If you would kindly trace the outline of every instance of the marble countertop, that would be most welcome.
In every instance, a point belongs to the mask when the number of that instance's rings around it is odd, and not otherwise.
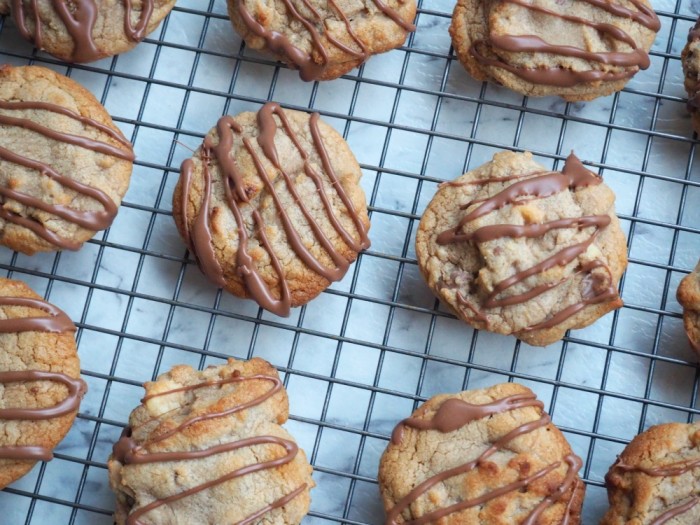
[[[201,367],[233,357],[263,356],[282,370],[289,393],[292,417],[287,426],[313,461],[317,486],[312,493],[312,511],[305,524],[349,521],[377,525],[384,521],[375,479],[378,462],[393,426],[428,396],[516,379],[536,391],[585,463],[582,473],[589,482],[583,522],[595,524],[607,507],[602,478],[626,442],[643,429],[661,422],[694,419],[699,373],[683,332],[675,291],[679,280],[693,267],[700,252],[700,168],[685,103],[679,56],[700,1],[652,0],[662,22],[649,69],[637,75],[622,93],[587,103],[568,104],[556,98],[528,99],[502,88],[473,81],[451,54],[448,28],[454,0],[422,0],[417,31],[403,48],[374,58],[340,80],[318,84],[301,82],[296,74],[245,48],[230,27],[223,0],[178,0],[178,7],[153,35],[132,52],[85,66],[70,67],[34,50],[20,38],[10,19],[4,20],[0,36],[1,61],[13,64],[37,63],[67,74],[87,87],[102,101],[134,145],[138,160],[127,197],[113,226],[79,251],[26,257],[0,248],[0,268],[11,277],[24,280],[79,322],[79,353],[89,390],[72,431],[56,450],[56,460],[42,465],[1,493],[2,523],[109,524],[113,503],[104,464],[130,413],[142,395],[141,384],[180,362]],[[505,148],[532,151],[548,167],[572,150],[599,170],[617,195],[617,209],[629,241],[630,264],[621,286],[625,307],[549,348],[535,348],[495,334],[478,333],[453,318],[432,296],[416,268],[413,241],[418,219],[440,181],[452,179]],[[371,203],[371,246],[341,281],[286,320],[259,310],[254,304],[220,293],[204,279],[183,246],[171,218],[171,197],[181,163],[220,115],[258,108],[267,98],[294,108],[313,108],[345,136],[364,169],[363,186]]]

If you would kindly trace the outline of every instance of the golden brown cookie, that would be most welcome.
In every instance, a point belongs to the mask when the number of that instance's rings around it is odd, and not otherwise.
[[[387,515],[386,524],[425,523],[484,525],[530,525],[579,524],[585,486],[577,474],[582,462],[572,451],[565,438],[543,411],[543,405],[527,387],[512,382],[484,389],[434,396],[415,411],[411,417],[399,423],[381,460],[379,471],[379,484]]]
[[[25,254],[64,249],[77,250],[98,231],[109,227],[128,188],[134,157],[131,145],[113,123],[106,111],[91,93],[70,79],[45,68],[32,66],[18,67],[3,66],[0,70],[0,243]]]
[[[700,423],[688,424],[670,423],[652,427],[632,440],[609,471],[606,477],[610,507],[600,525],[697,525],[700,521]]]
[[[74,336],[75,326],[65,313],[56,307],[46,302],[23,282],[0,278],[0,490],[25,474],[39,461],[50,461],[53,457],[52,451],[68,432],[77,414],[80,402],[87,388],[80,376],[80,367]]]
[[[175,0],[6,0],[12,17],[21,35],[37,47],[65,61],[82,63],[94,61],[128,51],[138,44],[147,35],[152,32],[169,13],[175,4]]]
[[[680,282],[677,292],[677,299],[684,310],[684,326],[693,349],[700,355],[700,260],[694,270]]]
[[[458,0],[453,16],[450,31],[454,48],[459,60],[476,80],[492,80],[524,95],[537,96],[558,95],[569,101],[591,100],[621,90],[630,78],[640,70],[650,66],[648,52],[660,27],[660,23],[648,0]]]
[[[443,184],[425,210],[417,232],[416,251],[420,270],[433,292],[453,309],[457,316],[474,327],[517,337],[532,345],[543,346],[561,339],[568,329],[585,327],[606,313],[622,305],[616,286],[627,264],[625,239],[614,211],[614,195],[599,176],[586,169],[572,153],[567,159],[562,172],[550,171],[533,160],[530,153],[500,152],[491,161],[451,182]]]
[[[337,132],[319,119],[319,115],[283,109],[275,103],[266,103],[258,113],[247,112],[234,117],[224,115],[210,132],[192,158],[184,161],[173,199],[173,214],[179,231],[206,276],[217,285],[240,297],[251,297],[263,307],[279,315],[289,315],[290,307],[307,303],[335,281],[342,278],[359,251],[369,246],[367,234],[369,224],[364,193],[359,185],[361,170],[347,144]]]
[[[177,366],[156,380],[145,384],[146,396],[130,416],[128,425],[108,462],[111,487],[117,494],[116,521],[118,525],[138,523],[148,525],[176,523],[266,523],[278,525],[298,524],[308,511],[310,500],[309,490],[313,488],[312,471],[304,453],[281,425],[287,420],[289,411],[287,395],[275,369],[263,359],[255,358],[247,362],[230,359],[226,365],[210,367],[201,372],[184,365]]]
[[[682,65],[685,76],[684,83],[688,96],[687,108],[691,115],[693,128],[696,133],[700,133],[700,17],[694,26],[689,32],[688,41],[682,52]]]
[[[267,51],[293,68],[299,69],[301,78],[306,81],[335,79],[363,63],[372,55],[396,48],[403,44],[408,33],[415,30],[413,23],[417,8],[415,0],[363,0],[359,1],[343,0],[275,0],[265,3],[254,0],[228,0],[229,15],[234,27],[249,47]]]

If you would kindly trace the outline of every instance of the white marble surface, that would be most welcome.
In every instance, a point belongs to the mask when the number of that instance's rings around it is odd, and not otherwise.
[[[113,502],[104,465],[112,444],[142,392],[138,385],[179,362],[201,367],[228,357],[264,356],[285,371],[293,416],[288,426],[313,460],[317,485],[307,524],[348,520],[379,525],[384,519],[374,479],[378,461],[393,425],[429,395],[516,379],[535,389],[586,463],[583,471],[590,484],[585,504],[585,524],[595,523],[606,507],[602,478],[626,440],[654,423],[688,420],[697,368],[682,331],[674,289],[700,253],[700,169],[684,100],[679,54],[700,1],[652,0],[663,21],[650,69],[637,75],[623,93],[584,104],[568,104],[552,98],[526,100],[506,89],[474,82],[449,55],[448,24],[454,0],[423,0],[417,31],[405,48],[374,58],[362,69],[334,82],[306,85],[296,74],[246,50],[240,59],[240,40],[231,30],[222,0],[212,1],[214,17],[203,17],[210,1],[182,0],[168,21],[135,50],[113,60],[68,68],[25,44],[7,19],[0,35],[1,60],[15,64],[38,63],[68,74],[98,95],[133,142],[139,159],[126,200],[112,228],[76,253],[27,257],[0,248],[0,270],[26,281],[80,322],[79,349],[89,389],[76,424],[50,464],[41,465],[1,494],[2,524],[109,524]],[[630,239],[631,263],[622,286],[626,307],[560,343],[542,349],[519,345],[511,338],[475,332],[444,313],[422,281],[414,261],[413,235],[417,220],[440,180],[450,179],[483,162],[501,148],[532,149],[547,166],[574,147],[580,157],[599,166],[618,197],[617,208]],[[313,107],[346,136],[364,169],[363,185],[372,203],[371,247],[341,282],[286,320],[260,311],[251,303],[218,293],[188,260],[169,214],[179,164],[221,114],[256,108],[267,97],[293,107]]]

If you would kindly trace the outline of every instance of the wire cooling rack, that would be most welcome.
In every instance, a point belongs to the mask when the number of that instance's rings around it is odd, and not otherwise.
[[[28,257],[0,249],[0,267],[11,277],[24,280],[76,319],[83,374],[90,387],[75,425],[50,461],[0,493],[3,524],[110,524],[114,500],[107,483],[106,457],[142,393],[140,385],[179,362],[201,367],[232,357],[263,356],[281,369],[290,397],[292,414],[288,426],[307,452],[315,468],[312,510],[304,523],[381,524],[383,515],[376,484],[377,463],[395,423],[430,395],[513,380],[527,384],[538,394],[585,464],[582,473],[588,486],[583,523],[595,524],[607,507],[602,476],[632,436],[654,424],[696,418],[700,373],[684,336],[674,290],[700,254],[700,167],[685,103],[679,54],[700,7],[698,0],[653,0],[663,25],[651,54],[652,67],[636,76],[623,92],[585,104],[570,104],[553,98],[529,99],[498,87],[472,81],[453,56],[447,31],[454,0],[419,0],[418,29],[401,49],[376,57],[341,79],[325,83],[302,83],[295,72],[245,48],[230,27],[223,0],[182,0],[158,30],[131,53],[89,65],[67,65],[30,48],[8,18],[0,25],[0,54],[4,63],[43,65],[65,73],[93,90],[134,144],[138,156],[130,190],[113,226],[79,251]],[[571,148],[604,176],[617,195],[617,209],[628,238],[630,265],[620,285],[626,307],[546,348],[532,348],[511,338],[475,332],[442,309],[420,278],[413,250],[415,228],[438,183],[481,164],[499,149],[530,150],[546,165],[558,167]],[[203,278],[178,237],[171,218],[171,196],[181,162],[222,114],[256,109],[268,99],[290,108],[317,110],[346,137],[364,169],[363,184],[370,203],[372,248],[361,255],[344,280],[284,320],[214,289]]]

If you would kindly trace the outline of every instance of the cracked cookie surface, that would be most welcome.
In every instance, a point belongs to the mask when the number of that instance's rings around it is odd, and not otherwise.
[[[272,525],[298,524],[307,512],[310,501],[309,490],[313,488],[312,471],[304,453],[282,426],[289,414],[288,398],[276,370],[264,360],[256,358],[246,362],[229,359],[227,364],[198,371],[188,366],[179,365],[145,385],[146,395],[139,406],[130,414],[129,425],[116,445],[108,463],[110,484],[117,497],[116,521],[118,525],[138,523],[145,525],[172,523],[268,523]]]
[[[484,389],[435,396],[418,408],[411,417],[398,424],[380,461],[379,476],[380,489],[387,515],[386,524],[421,523],[492,525],[535,523],[542,525],[564,524],[578,525],[585,487],[577,474],[582,462],[572,451],[564,437],[543,410],[543,405],[527,387],[512,382]]]
[[[450,32],[455,51],[461,63],[475,79],[495,82],[525,95],[536,96],[558,95],[569,101],[591,100],[621,90],[630,78],[640,70],[648,68],[650,64],[648,53],[661,24],[647,0],[458,0],[453,14]]]
[[[332,283],[342,278],[361,250],[369,246],[367,234],[369,224],[364,193],[359,184],[361,170],[347,144],[335,130],[320,120],[318,115],[283,109],[275,103],[267,103],[257,113],[247,112],[234,117],[222,117],[192,158],[184,161],[173,199],[173,214],[179,232],[195,256],[204,274],[214,283],[239,297],[251,297],[263,307],[279,315],[289,315],[290,307],[307,303]]]
[[[3,0],[0,4],[0,12],[10,13],[21,35],[37,47],[65,61],[82,63],[94,61],[125,52],[133,48],[147,35],[152,32],[171,10],[175,4],[175,0]]]
[[[529,153],[500,152],[493,160],[440,187],[423,214],[416,237],[416,251],[419,267],[430,288],[463,320],[474,327],[517,337],[530,344],[543,346],[561,339],[567,330],[587,326],[606,313],[622,305],[616,286],[627,264],[625,239],[614,211],[614,195],[599,176],[587,170],[573,154],[568,157],[562,172],[551,171],[534,161]]]
[[[684,326],[692,347],[700,357],[700,260],[694,270],[680,282],[677,292],[677,298],[684,311]]]
[[[266,3],[255,0],[228,0],[229,15],[235,29],[252,49],[265,50],[299,71],[303,80],[329,80],[337,78],[363,63],[372,55],[393,49],[403,45],[408,33],[416,29],[412,23],[416,13],[416,0],[272,0]]]
[[[634,438],[621,454],[606,476],[606,483],[610,508],[600,525],[660,525],[664,523],[676,525],[694,525],[700,522],[700,423],[688,424],[670,423],[654,426]]]
[[[74,337],[75,326],[64,312],[45,301],[23,282],[0,278],[0,490],[25,474],[40,460],[47,461],[53,459],[52,451],[68,432],[77,414],[80,401],[86,390],[86,385],[80,378],[80,365]]]
[[[132,147],[112,121],[111,117],[90,92],[72,80],[45,68],[33,66],[16,67],[4,66],[0,70],[0,243],[26,254],[64,249],[77,250],[98,231],[107,228],[115,218],[121,200],[128,188],[134,157]]]

